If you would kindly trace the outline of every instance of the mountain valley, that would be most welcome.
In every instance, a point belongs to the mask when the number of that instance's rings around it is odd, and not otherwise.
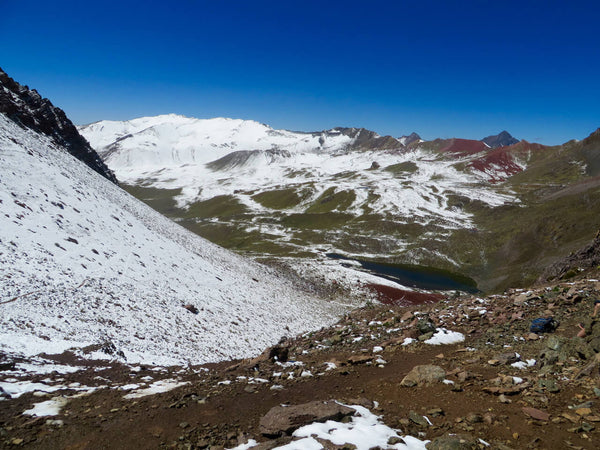
[[[425,142],[416,135],[409,142],[362,129],[339,128],[309,134],[274,129],[256,122],[227,119],[198,119],[169,115],[120,122],[103,121],[79,128],[129,192],[192,231],[216,243],[256,259],[296,266],[298,259],[326,261],[329,253],[406,267],[432,268],[471,279],[482,291],[500,291],[509,287],[525,286],[538,278],[545,267],[591,240],[598,225],[596,217],[600,209],[597,178],[597,132],[585,139],[551,147],[516,140],[506,132],[477,141],[462,139],[438,139]]]
[[[62,110],[0,70],[0,393],[0,447],[42,449],[154,448],[169,449],[444,449],[597,448],[600,438],[600,322],[591,315],[600,296],[600,132],[553,147],[517,140],[505,131],[478,141],[456,138],[425,141],[415,133],[397,138],[358,128],[337,128],[313,133],[278,130],[251,120],[195,119],[173,114],[75,127]],[[534,320],[548,317],[547,329],[531,329]]]

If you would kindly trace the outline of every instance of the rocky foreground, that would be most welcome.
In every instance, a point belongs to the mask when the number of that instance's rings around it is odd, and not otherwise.
[[[600,282],[596,270],[569,281],[482,298],[460,295],[435,303],[409,307],[370,305],[348,315],[332,327],[294,338],[285,339],[256,358],[202,366],[161,368],[129,365],[121,360],[86,362],[71,354],[45,355],[34,361],[21,361],[3,356],[0,360],[0,444],[5,448],[73,449],[126,448],[232,448],[249,442],[264,450],[300,440],[300,426],[329,419],[352,428],[360,415],[374,414],[378,424],[393,432],[379,448],[514,448],[556,448],[591,449],[600,447],[600,333],[596,330],[580,339],[578,323],[589,321],[595,299],[600,299]],[[528,331],[533,318],[552,315],[560,324],[553,332],[537,334]],[[356,448],[355,444],[334,444],[324,436],[314,438],[323,448]]]

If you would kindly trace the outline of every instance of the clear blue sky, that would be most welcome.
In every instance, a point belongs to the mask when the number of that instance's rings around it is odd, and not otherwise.
[[[478,139],[505,129],[517,137],[550,145],[583,138],[600,126],[600,2],[594,1],[352,1],[228,1],[224,0],[130,1],[0,0],[0,67],[19,82],[33,87],[67,113],[78,125],[104,119],[122,120],[171,112],[201,118],[221,116],[256,120],[278,128],[311,131],[340,126],[364,127],[395,137],[415,131],[427,139],[452,136]]]

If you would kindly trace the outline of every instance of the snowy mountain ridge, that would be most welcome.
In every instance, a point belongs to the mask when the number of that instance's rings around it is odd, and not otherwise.
[[[103,121],[80,127],[80,131],[107,162],[114,167],[160,167],[190,163],[198,164],[206,163],[224,156],[231,152],[241,150],[261,150],[278,149],[294,152],[311,151],[317,149],[324,151],[336,151],[344,148],[352,142],[352,138],[334,130],[321,133],[301,133],[283,130],[275,130],[268,126],[251,120],[231,119],[226,118],[198,119],[172,114],[150,117],[145,117],[123,122],[117,121]]]
[[[524,167],[526,162],[509,158],[473,166],[474,161],[486,156],[489,147],[478,141],[467,141],[476,144],[477,152],[460,152],[450,146],[448,152],[431,149],[415,134],[397,139],[360,128],[340,128],[314,133],[302,133],[275,129],[257,122],[220,118],[203,120],[174,115],[138,118],[127,122],[102,121],[79,128],[126,188],[152,199],[159,198],[165,213],[169,212],[171,197],[176,209],[169,217],[184,220],[186,227],[231,248],[239,241],[251,251],[263,252],[260,243],[267,241],[288,254],[323,249],[327,252],[395,256],[405,252],[409,246],[419,247],[420,239],[443,239],[448,230],[473,227],[472,214],[463,207],[465,199],[492,207],[519,202],[511,189],[488,181],[503,178]],[[419,263],[424,253],[419,250],[407,259],[412,263]],[[415,225],[424,231],[409,236],[399,228],[405,226],[414,231]],[[215,231],[219,225],[236,231]],[[451,255],[441,257],[456,266]],[[439,251],[424,256],[439,257]]]
[[[133,198],[74,158],[47,137],[20,126],[0,113],[0,210],[4,219],[0,231],[0,264],[3,280],[0,295],[0,351],[26,354],[59,353],[72,347],[84,352],[112,345],[123,352],[128,361],[161,364],[199,363],[254,355],[286,334],[294,334],[330,323],[341,308],[295,291],[288,281],[273,271],[228,252],[188,232]]]

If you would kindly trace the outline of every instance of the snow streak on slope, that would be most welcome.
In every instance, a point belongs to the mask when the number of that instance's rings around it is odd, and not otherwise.
[[[54,353],[73,347],[111,343],[123,351],[128,361],[163,364],[208,362],[257,354],[285,334],[296,333],[320,327],[332,321],[339,308],[297,293],[276,273],[232,254],[188,232],[155,212],[94,172],[39,134],[24,130],[0,113],[0,208],[2,220],[0,233],[0,349],[31,355],[41,352]],[[196,315],[184,308],[185,304],[194,304],[199,311]]]

